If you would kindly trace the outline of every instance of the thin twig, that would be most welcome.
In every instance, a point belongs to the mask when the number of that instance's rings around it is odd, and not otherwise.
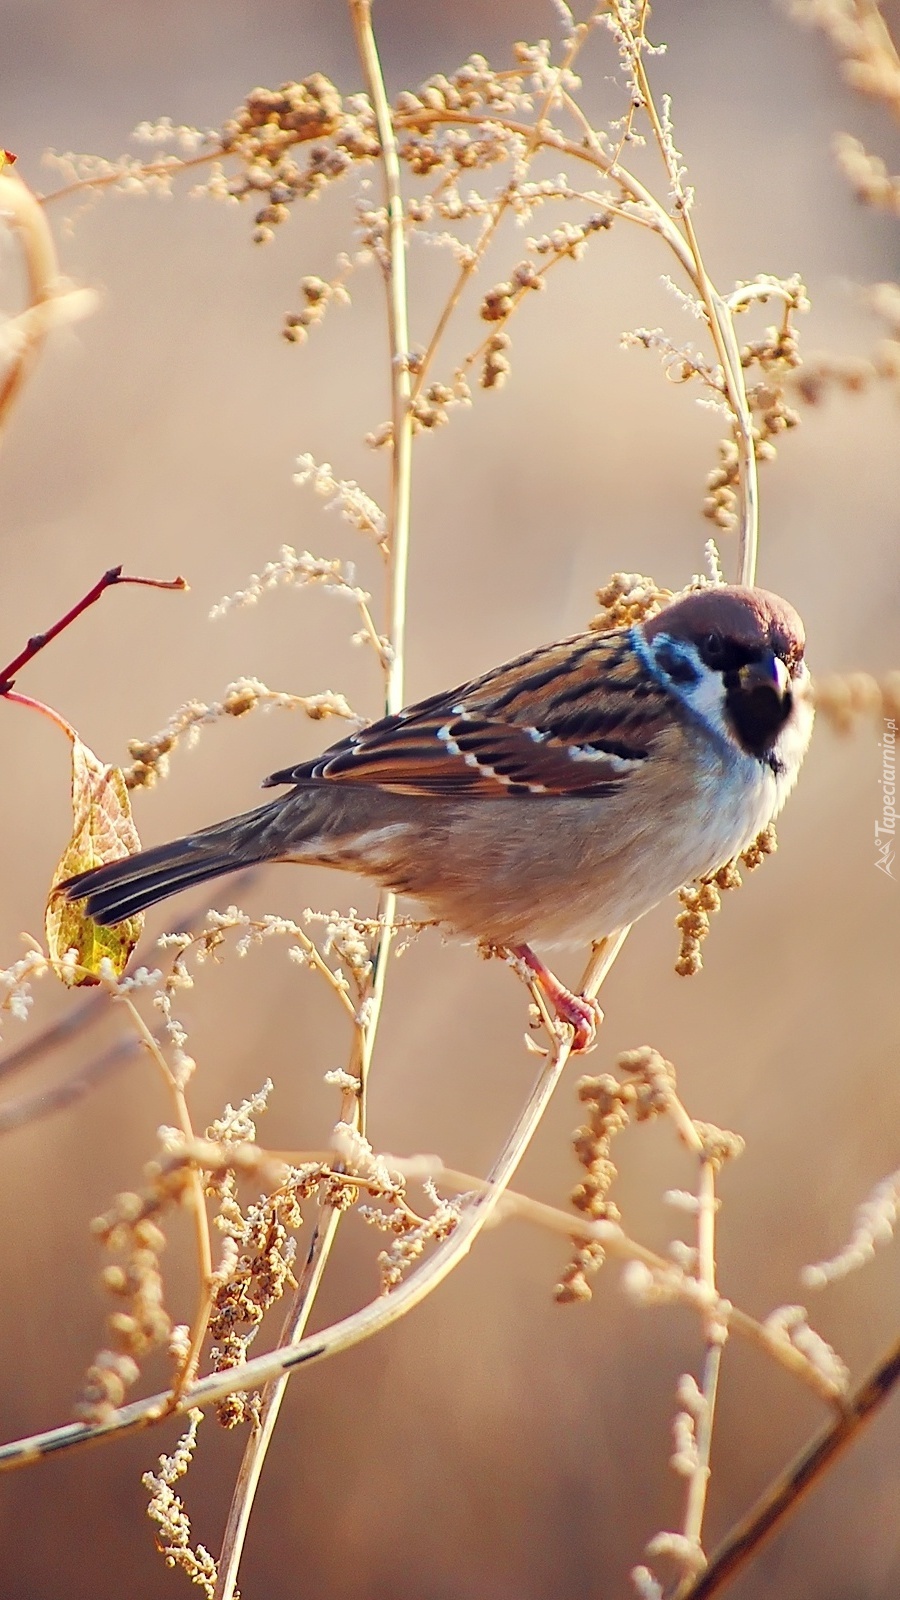
[[[234,1594],[256,1490],[286,1390],[287,1378],[283,1377],[266,1386],[259,1418],[243,1456],[233,1492],[218,1565],[213,1600],[229,1600]],[[341,1213],[332,1206],[324,1206],[316,1226],[304,1269],[279,1341],[280,1349],[296,1345],[302,1337],[328,1260]]]
[[[21,350],[10,363],[0,383],[0,431],[41,348],[52,319],[50,307],[58,282],[59,270],[52,234],[38,202],[23,181],[6,169],[0,177],[0,214],[8,218],[20,241],[28,280],[29,311],[33,314],[30,323],[23,329]]]
[[[684,192],[673,152],[659,116],[643,60],[643,36],[633,32],[614,0],[617,21],[629,43],[635,80],[668,174],[671,187],[695,270],[692,276],[705,307],[707,323],[719,360],[734,421],[739,458],[742,513],[739,534],[739,582],[752,586],[755,580],[758,542],[758,490],[756,460],[752,432],[752,423],[738,341],[735,334],[729,305],[717,292],[706,270],[691,216],[690,197]]]
[[[386,665],[385,710],[390,715],[403,707],[404,691],[406,617],[412,478],[412,422],[404,211],[396,133],[372,26],[372,0],[349,0],[358,50],[372,98],[380,144],[387,217],[387,259],[385,264],[391,371],[392,452],[388,558],[390,659]],[[379,897],[378,914],[384,926],[373,968],[369,1005],[370,1021],[359,1043],[359,1126],[365,1132],[367,1079],[382,1000],[397,897],[386,891]]]
[[[13,689],[0,685],[0,697],[9,703],[21,705],[40,714],[57,727],[73,745],[77,737],[76,731],[63,715],[47,704]]]
[[[702,1563],[702,1532],[710,1475],[710,1461],[717,1392],[722,1350],[727,1334],[727,1324],[716,1309],[709,1309],[704,1316],[706,1347],[700,1391],[701,1407],[695,1418],[695,1461],[689,1478],[683,1525],[684,1537],[695,1553],[698,1563]],[[697,1221],[698,1243],[697,1275],[710,1297],[711,1308],[717,1295],[715,1251],[715,1223],[717,1204],[715,1188],[715,1163],[708,1151],[703,1153],[700,1166]],[[684,1600],[697,1567],[676,1587],[674,1600]]]
[[[211,1310],[212,1254],[202,1175],[194,1167],[191,1182],[191,1195],[200,1285],[198,1309],[192,1326],[189,1350],[180,1370],[178,1380],[170,1403],[174,1406],[195,1376]],[[130,998],[117,989],[114,980],[108,990],[115,1001],[124,1006],[130,1017],[140,1042],[158,1068],[172,1100],[178,1124],[185,1139],[193,1142],[194,1134],[183,1086],[172,1071],[156,1039]]]
[[[634,218],[660,234],[674,254],[705,305],[708,325],[722,368],[725,385],[735,423],[736,441],[739,453],[742,514],[739,535],[739,581],[749,585],[755,581],[758,539],[758,494],[756,461],[752,435],[752,420],[747,399],[739,347],[728,306],[715,289],[706,272],[690,216],[682,210],[686,238],[651,192],[616,160],[607,155],[596,140],[580,143],[564,138],[555,128],[542,129],[536,142],[539,147],[590,163],[616,183],[628,202],[639,208]],[[397,115],[397,125],[424,126],[439,123],[478,125],[484,120],[476,114],[458,110],[424,108]],[[534,135],[534,125],[498,116],[498,126],[527,140]],[[647,87],[648,107],[653,104]]]
[[[587,1222],[573,1213],[536,1200],[517,1191],[506,1190],[498,1214],[498,1221],[515,1217],[558,1234],[576,1244],[599,1243],[608,1256],[627,1262],[639,1262],[653,1272],[670,1274],[673,1262],[628,1236],[619,1225],[607,1221]],[[811,1390],[822,1402],[843,1412],[845,1402],[841,1391],[800,1349],[737,1306],[717,1298],[717,1315],[733,1331],[772,1359]],[[428,1177],[441,1186],[463,1194],[487,1192],[492,1181],[445,1166],[439,1158],[430,1156],[398,1157],[392,1154],[383,1157],[389,1168],[412,1180]],[[322,1159],[322,1152],[282,1153],[282,1158],[295,1163]],[[696,1297],[685,1295],[685,1303],[696,1308]]]
[[[94,989],[90,996],[0,1058],[0,1082],[21,1071],[60,1045],[68,1043],[102,1017],[105,998],[102,991]],[[36,1115],[40,1116],[67,1105],[80,1096],[82,1081],[86,1088],[93,1084],[95,1067],[97,1080],[106,1074],[100,1062],[112,1061],[118,1048],[129,1054],[132,1035],[123,1035],[122,1039],[95,1062],[76,1068],[72,1076],[53,1088],[32,1097]],[[205,898],[203,904],[187,915],[172,931],[178,934],[191,934],[208,913]],[[259,875],[259,867],[249,867],[234,876],[233,885],[235,891],[248,888]],[[0,1133],[6,1131],[5,1115],[13,1108],[9,1103],[0,1107]],[[142,965],[142,954],[149,953],[146,943],[139,946],[134,965]],[[19,1126],[29,1118],[15,1116],[10,1125]]]
[[[434,1157],[385,1158],[411,1178],[427,1175],[462,1193],[476,1193],[482,1198],[465,1209],[453,1234],[396,1290],[292,1350],[279,1350],[200,1380],[175,1409],[188,1411],[192,1405],[211,1405],[236,1390],[256,1387],[302,1362],[317,1361],[352,1347],[416,1305],[454,1269],[486,1222],[519,1216],[576,1242],[597,1241],[612,1256],[644,1263],[650,1270],[670,1269],[671,1262],[627,1237],[615,1224],[590,1222],[509,1189],[511,1160],[521,1160],[520,1141],[532,1135],[549,1097],[550,1078],[557,1082],[563,1063],[555,1054],[544,1066],[531,1098],[488,1179],[453,1170]],[[123,1408],[104,1424],[72,1424],[0,1446],[0,1470],[11,1470],[37,1462],[44,1456],[149,1426],[166,1416],[171,1396],[166,1391]],[[821,1381],[811,1363],[795,1347],[774,1339],[767,1328],[734,1306],[726,1308],[730,1326],[812,1386],[821,1398],[840,1407],[840,1419],[860,1409],[859,1395],[880,1381],[888,1388],[900,1373],[900,1345],[891,1351],[883,1364],[847,1403]],[[327,1151],[306,1151],[268,1157],[280,1161],[322,1160]],[[892,1378],[879,1377],[893,1361],[897,1369]],[[606,952],[609,966],[617,951]]]
[[[43,1456],[152,1426],[172,1409],[178,1413],[211,1404],[238,1389],[257,1388],[298,1368],[344,1352],[393,1324],[435,1291],[467,1256],[479,1234],[498,1212],[506,1191],[535,1134],[572,1050],[570,1029],[557,1032],[551,1054],[543,1060],[533,1089],[486,1181],[486,1189],[461,1213],[455,1229],[411,1275],[393,1290],[330,1327],[290,1347],[277,1349],[233,1368],[201,1378],[172,1405],[171,1393],[164,1392],[122,1408],[110,1419],[100,1424],[75,1423],[0,1446],[0,1471],[33,1464]],[[595,997],[622,948],[628,929],[594,946],[582,987],[585,993]]]
[[[602,172],[614,181],[627,201],[652,214],[655,228],[673,251],[692,283],[699,289],[696,274],[696,266],[687,243],[666,211],[649,190],[627,169],[610,157],[598,146],[567,138],[551,126],[545,126],[538,141],[538,148],[585,162]],[[409,112],[398,112],[395,117],[396,127],[424,128],[438,124],[448,124],[483,127],[484,116],[461,109],[423,107]],[[527,141],[533,132],[534,124],[501,115],[489,119],[498,127]]]
[[[137,168],[132,161],[126,160],[119,166],[108,172],[75,180],[49,193],[34,197],[42,207],[73,197],[81,192],[111,187],[125,179],[135,176],[142,178],[161,176],[177,176],[181,173],[223,160],[230,153],[217,146],[213,150],[189,157],[181,157],[171,154],[158,160],[140,164]]]
[[[104,592],[111,587],[126,584],[151,587],[158,589],[185,591],[188,587],[186,580],[180,575],[173,580],[160,580],[135,576],[124,576],[120,565],[107,570],[85,595],[46,631],[30,637],[21,652],[0,671],[0,695],[7,696],[13,685],[16,673],[89,608],[98,601]]]
[[[55,1020],[0,1058],[0,1082],[12,1076],[63,1043],[67,1043],[102,1015],[102,995],[95,991],[89,998],[68,1010]]]
[[[103,1052],[76,1069],[54,1085],[4,1101],[0,1106],[0,1136],[10,1133],[61,1110],[68,1109],[136,1056],[142,1047],[142,1041],[131,1035],[124,1035]]]
[[[507,1187],[495,1220],[518,1219],[550,1231],[577,1245],[599,1243],[607,1256],[627,1262],[637,1262],[664,1276],[672,1272],[672,1261],[626,1235],[619,1224],[604,1220],[589,1220]],[[802,1381],[820,1400],[843,1411],[845,1392],[794,1344],[717,1294],[716,1315],[732,1330],[782,1366],[786,1372]],[[390,1172],[399,1174],[408,1182],[428,1180],[457,1194],[487,1193],[492,1187],[492,1180],[447,1166],[437,1155],[398,1156],[383,1152],[381,1158]],[[354,1189],[364,1187],[370,1195],[386,1194],[397,1204],[395,1187],[383,1188],[370,1176],[365,1178],[332,1164],[333,1152],[325,1149],[265,1150],[266,1159],[290,1167],[318,1165],[322,1179]],[[201,1167],[209,1158],[209,1148],[202,1145],[186,1146],[178,1161],[196,1160]],[[404,1213],[416,1227],[424,1225],[426,1219],[415,1212],[404,1195]],[[686,1288],[685,1303],[696,1309],[698,1297]]]
[[[482,263],[490,243],[509,207],[516,180],[509,184],[492,206],[473,249],[461,265],[455,282],[447,299],[418,368],[412,397],[417,398],[423,388],[434,357],[467,284]],[[543,97],[534,122],[527,136],[522,168],[525,173],[541,142],[544,126],[555,97],[561,93],[560,87],[586,40],[589,30],[586,24],[572,36],[567,51]]]
[[[900,1343],[898,1339],[848,1399],[841,1413],[802,1450],[778,1480],[768,1488],[749,1512],[732,1530],[711,1559],[704,1573],[685,1593],[681,1600],[705,1600],[717,1593],[743,1568],[764,1542],[796,1507],[802,1497],[822,1476],[880,1409],[900,1379]]]
[[[388,549],[388,652],[383,649],[365,604],[363,608],[369,632],[376,639],[385,679],[385,710],[392,714],[403,705],[407,582],[411,500],[412,425],[404,215],[396,137],[372,25],[371,0],[349,0],[358,49],[367,80],[378,127],[387,217],[387,251],[383,266],[387,293],[391,383],[392,445]],[[232,1600],[255,1494],[286,1388],[286,1371],[265,1388],[260,1423],[247,1445],[232,1499],[218,1566],[214,1600]],[[365,1132],[367,1083],[382,1004],[396,910],[396,895],[385,891],[379,897],[377,913],[382,927],[366,994],[358,1012],[349,1069],[358,1086],[355,1093],[345,1091],[341,1117]],[[329,1201],[321,1205],[311,1250],[279,1342],[282,1349],[299,1346],[335,1240],[342,1213]]]

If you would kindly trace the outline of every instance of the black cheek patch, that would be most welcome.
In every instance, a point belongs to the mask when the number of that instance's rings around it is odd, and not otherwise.
[[[655,653],[656,664],[670,679],[673,683],[684,685],[696,684],[699,678],[699,671],[688,656],[669,643],[659,645]]]
[[[757,685],[748,689],[730,685],[726,695],[726,709],[735,732],[743,748],[751,755],[763,757],[770,751],[792,710],[793,698],[789,691],[781,697],[775,690],[764,685]]]

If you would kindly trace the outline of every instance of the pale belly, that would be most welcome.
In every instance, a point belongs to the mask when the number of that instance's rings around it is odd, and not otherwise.
[[[780,802],[773,774],[756,765],[753,784],[718,784],[660,813],[659,808],[607,804],[604,800],[558,799],[487,802],[467,807],[453,818],[438,852],[423,847],[417,852],[415,885],[408,874],[392,874],[394,887],[416,896],[433,914],[463,935],[504,945],[526,942],[547,946],[581,944],[602,937],[638,919],[679,886],[729,861],[769,823]]]

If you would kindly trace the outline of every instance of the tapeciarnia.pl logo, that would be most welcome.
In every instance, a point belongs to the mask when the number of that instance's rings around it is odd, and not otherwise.
[[[895,857],[896,825],[896,746],[897,728],[895,718],[885,718],[883,737],[879,743],[882,759],[882,768],[879,780],[882,797],[882,813],[881,822],[876,822],[875,833],[876,869],[893,878],[893,864]]]

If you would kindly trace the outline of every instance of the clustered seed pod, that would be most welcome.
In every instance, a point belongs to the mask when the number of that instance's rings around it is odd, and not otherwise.
[[[139,1360],[168,1341],[173,1323],[164,1304],[159,1258],[166,1244],[165,1234],[147,1212],[158,1205],[160,1196],[143,1197],[131,1192],[119,1195],[109,1213],[92,1223],[92,1233],[110,1250],[121,1256],[121,1261],[108,1265],[101,1276],[105,1289],[123,1304],[106,1319],[110,1346],[101,1350],[87,1371],[76,1411],[79,1418],[92,1423],[104,1423],[121,1405],[127,1391],[139,1377]],[[176,1184],[186,1184],[189,1178],[185,1175]]]
[[[333,83],[318,72],[300,82],[287,82],[277,90],[255,88],[222,129],[221,146],[224,153],[240,157],[243,169],[225,185],[228,196],[241,200],[257,194],[266,194],[266,203],[256,214],[255,242],[267,242],[289,213],[289,206],[299,198],[315,197],[328,182],[343,175],[354,161],[373,159],[379,151],[373,114],[365,96],[355,96],[344,103]],[[305,165],[299,165],[293,153],[299,145],[309,146]]]
[[[621,1083],[609,1073],[595,1077],[582,1077],[576,1087],[579,1100],[587,1113],[585,1122],[574,1131],[573,1138],[574,1151],[585,1175],[572,1191],[570,1199],[575,1209],[593,1221],[620,1221],[620,1212],[607,1195],[618,1172],[610,1157],[611,1139],[629,1123],[630,1110],[635,1100],[635,1089],[632,1083]],[[554,1290],[554,1297],[559,1304],[588,1301],[592,1294],[587,1275],[598,1270],[605,1257],[602,1247],[593,1240],[577,1245]]]

